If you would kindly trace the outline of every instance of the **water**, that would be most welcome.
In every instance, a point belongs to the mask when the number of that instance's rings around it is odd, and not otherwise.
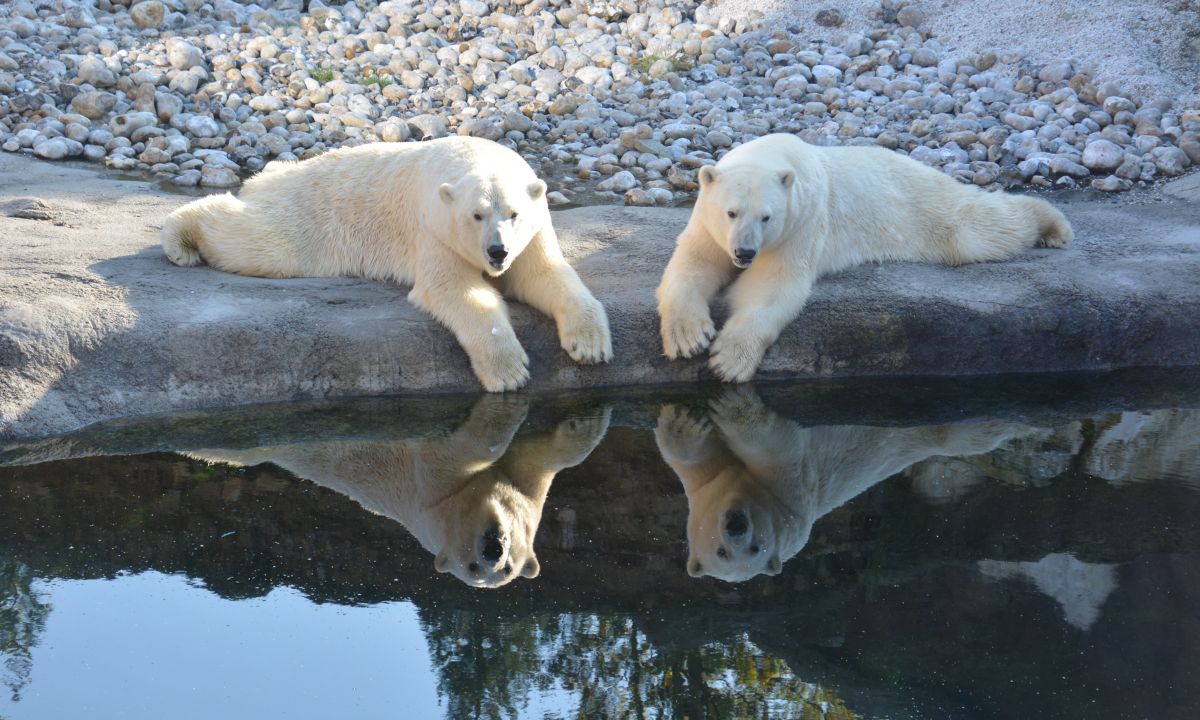
[[[110,423],[70,437],[0,449],[0,690],[2,718],[580,718],[1192,718],[1200,709],[1200,383],[1193,371],[950,381],[852,382],[547,397],[443,398],[268,407]]]

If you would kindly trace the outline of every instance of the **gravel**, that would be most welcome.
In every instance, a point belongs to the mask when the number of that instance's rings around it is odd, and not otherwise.
[[[1085,3],[1073,1],[939,4],[856,0],[832,6],[805,2],[727,0],[714,6],[685,0],[481,0],[323,4],[316,0],[261,0],[256,5],[214,0],[17,0],[0,5],[0,148],[51,159],[82,158],[167,178],[181,186],[232,187],[270,162],[306,159],[335,147],[378,141],[406,143],[456,134],[489,138],[516,149],[547,177],[555,201],[671,205],[694,198],[697,171],[740,144],[770,132],[789,132],[816,144],[877,145],[907,154],[961,180],[991,189],[1017,185],[1127,189],[1186,172],[1200,157],[1200,120],[1191,36],[1200,24],[1197,3]]]

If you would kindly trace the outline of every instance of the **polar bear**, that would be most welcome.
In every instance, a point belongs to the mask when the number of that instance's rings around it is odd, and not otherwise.
[[[167,257],[177,265],[191,266],[203,261],[220,270],[260,277],[357,276],[412,285],[408,300],[450,328],[469,357],[474,373],[489,392],[517,389],[528,381],[528,358],[513,330],[503,295],[526,303],[556,319],[561,346],[579,363],[607,362],[613,356],[607,314],[562,256],[545,198],[546,186],[518,154],[494,142],[458,136],[420,143],[377,143],[335,150],[299,163],[275,163],[247,182],[238,197],[225,194],[198,199],[170,213],[163,225],[160,239]]]
[[[813,524],[820,518],[885,479],[926,458],[939,455],[966,456],[988,453],[1011,439],[1044,431],[1029,426],[995,421],[926,427],[896,428],[852,426],[803,427],[768,410],[751,389],[745,387],[724,391],[704,417],[695,417],[677,405],[663,407],[655,432],[660,453],[682,481],[689,506],[687,572],[694,577],[707,575],[735,583],[763,574],[774,575],[807,544]]]
[[[527,414],[528,400],[520,396],[485,395],[473,408],[468,419],[450,436],[382,441],[330,441],[267,447],[246,451],[208,449],[189,452],[190,457],[245,466],[270,462],[293,474],[350,497],[366,509],[401,523],[434,557],[437,572],[450,573],[470,586],[494,588],[507,584],[517,577],[535,578],[541,570],[534,549],[534,540],[551,482],[560,470],[582,463],[606,435],[611,410],[605,408],[593,415],[564,418],[553,431],[523,435],[516,434]]]
[[[671,359],[692,357],[712,345],[709,366],[723,381],[744,382],[754,375],[765,352],[803,308],[818,277],[862,263],[892,260],[928,261],[953,265],[1010,258],[1035,244],[1063,248],[1072,240],[1072,229],[1063,215],[1045,201],[1031,197],[992,193],[964,185],[925,164],[881,148],[812,146],[792,135],[774,134],[744,144],[699,173],[700,195],[657,289],[664,352]],[[739,268],[743,270],[729,289],[730,316],[718,334],[708,308],[719,291],[732,280]]]

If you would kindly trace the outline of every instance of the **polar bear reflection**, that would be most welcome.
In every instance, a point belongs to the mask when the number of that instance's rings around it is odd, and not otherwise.
[[[752,390],[741,388],[724,391],[704,417],[693,417],[676,405],[663,407],[655,433],[661,455],[682,480],[689,504],[688,535],[689,546],[688,573],[694,577],[707,575],[735,583],[762,574],[779,574],[782,564],[806,546],[814,521],[881,481],[919,461],[935,455],[973,455],[989,452],[1009,439],[1037,432],[1034,428],[1006,422],[992,422],[909,428],[846,426],[802,427],[768,410]]]
[[[499,587],[519,576],[535,578],[541,570],[532,546],[548,491],[556,472],[583,462],[602,439],[608,427],[609,409],[590,417],[574,417],[561,421],[553,431],[515,436],[528,411],[527,399],[492,395],[480,399],[464,423],[450,436],[413,439],[320,442],[261,448],[248,451],[201,450],[190,454],[212,461],[249,465],[270,462],[292,473],[350,497],[366,509],[402,523],[435,558],[435,569],[451,573],[470,586]]]

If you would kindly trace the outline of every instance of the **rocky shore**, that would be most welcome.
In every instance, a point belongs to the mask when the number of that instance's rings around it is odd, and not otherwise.
[[[83,158],[125,171],[142,171],[184,186],[232,187],[273,160],[304,159],[338,146],[377,141],[415,141],[454,133],[491,138],[517,149],[549,180],[554,202],[567,203],[586,190],[590,201],[669,205],[688,201],[696,189],[696,171],[738,144],[771,132],[793,132],[816,144],[872,144],[901,151],[965,181],[988,187],[1021,185],[1122,190],[1181,174],[1200,159],[1200,112],[1194,100],[1135,96],[1113,82],[1100,82],[1070,60],[1042,61],[1013,48],[970,50],[948,47],[929,31],[922,5],[886,0],[860,17],[848,18],[834,7],[807,14],[798,9],[789,25],[733,2],[715,6],[683,0],[442,0],[324,5],[317,0],[264,0],[256,4],[219,0],[16,0],[0,7],[0,148],[48,159]],[[1181,9],[1181,23],[1197,13]]]

